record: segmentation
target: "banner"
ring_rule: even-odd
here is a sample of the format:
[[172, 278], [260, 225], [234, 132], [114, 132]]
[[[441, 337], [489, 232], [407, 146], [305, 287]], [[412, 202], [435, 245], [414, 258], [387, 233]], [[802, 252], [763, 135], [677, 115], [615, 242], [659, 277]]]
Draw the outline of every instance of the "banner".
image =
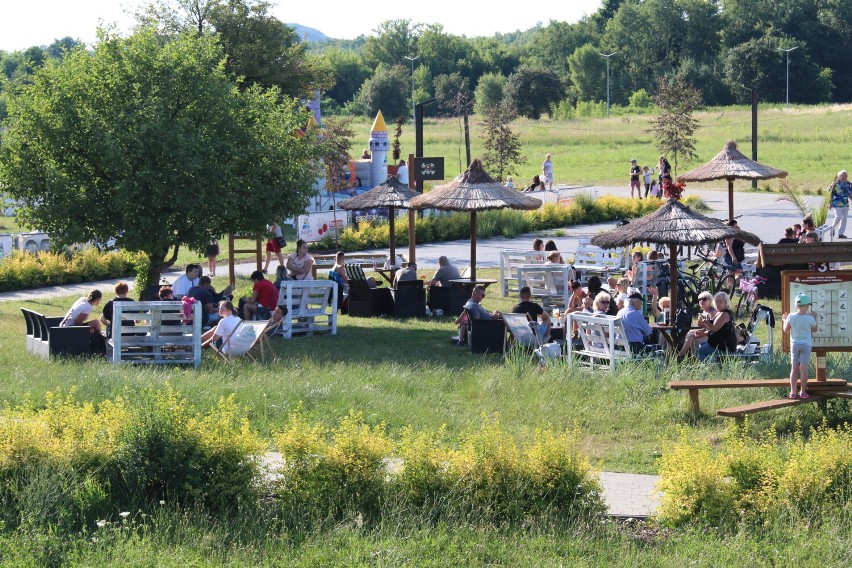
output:
[[307, 242], [315, 242], [327, 237], [333, 237], [347, 226], [347, 212], [343, 211], [327, 211], [307, 214], [298, 216], [297, 221], [297, 226], [298, 238], [305, 240]]

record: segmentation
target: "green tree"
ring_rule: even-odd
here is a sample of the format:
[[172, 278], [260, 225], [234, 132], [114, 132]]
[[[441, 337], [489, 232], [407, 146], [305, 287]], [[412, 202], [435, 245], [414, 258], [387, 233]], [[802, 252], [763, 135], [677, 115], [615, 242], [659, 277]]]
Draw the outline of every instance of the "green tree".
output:
[[556, 74], [549, 70], [521, 67], [507, 79], [504, 92], [506, 100], [515, 110], [518, 115], [527, 117], [535, 120], [539, 119], [542, 113], [549, 112], [551, 105], [556, 104], [563, 99], [565, 90], [563, 85]]
[[324, 152], [322, 158], [325, 168], [326, 188], [330, 191], [334, 192], [344, 189], [348, 189], [350, 185], [348, 165], [351, 153], [352, 141], [355, 137], [355, 133], [351, 126], [351, 121], [348, 117], [338, 118], [327, 118], [322, 131]]
[[282, 98], [276, 90], [238, 90], [222, 68], [224, 54], [213, 36], [183, 35], [165, 44], [149, 30], [124, 39], [102, 35], [92, 53], [77, 48], [61, 62], [51, 62], [36, 72], [33, 83], [9, 92], [9, 127], [0, 150], [0, 184], [22, 205], [18, 212], [24, 225], [48, 231], [55, 242], [66, 245], [118, 236], [117, 247], [146, 254], [151, 265], [139, 281], [157, 283], [161, 272], [174, 264], [181, 246], [203, 252], [211, 237], [232, 232], [262, 234], [267, 224], [303, 211], [309, 200], [322, 148], [310, 132], [304, 136], [294, 134], [308, 122], [300, 103]]
[[571, 85], [570, 89], [571, 93], [577, 100], [586, 101], [606, 100], [606, 60], [599, 54], [599, 49], [590, 44], [586, 44], [573, 52], [568, 58], [570, 73]]
[[474, 109], [477, 114], [485, 115], [493, 107], [499, 104], [503, 101], [503, 94], [506, 78], [498, 73], [488, 73], [480, 77], [475, 92], [475, 105]]
[[676, 176], [679, 161], [686, 161], [696, 158], [694, 135], [699, 126], [698, 120], [694, 118], [693, 113], [698, 109], [701, 102], [701, 92], [687, 84], [682, 76], [679, 75], [671, 79], [664, 78], [659, 81], [657, 94], [653, 98], [659, 109], [659, 114], [650, 121], [651, 127], [647, 132], [652, 133], [655, 138], [659, 152], [672, 158], [674, 172]]
[[372, 77], [365, 81], [359, 92], [358, 98], [362, 107], [366, 112], [368, 116], [375, 116], [380, 109], [384, 116], [397, 116], [409, 114], [409, 70], [401, 65], [389, 66], [380, 65]]
[[417, 63], [426, 65], [434, 76], [447, 75], [464, 71], [461, 65], [469, 54], [471, 50], [469, 43], [465, 38], [446, 33], [441, 25], [434, 24], [425, 26], [417, 41], [417, 53], [420, 58]]
[[[458, 73], [454, 73], [450, 75], [436, 76], [434, 80], [435, 96], [438, 103], [438, 114], [442, 116], [461, 116], [464, 112], [464, 108], [471, 100], [471, 95], [468, 81]], [[469, 106], [467, 111], [470, 112]]]
[[412, 24], [411, 20], [398, 19], [383, 22], [374, 30], [375, 36], [368, 37], [363, 48], [363, 56], [368, 65], [375, 67], [381, 64], [388, 66], [400, 65], [407, 62], [403, 57], [417, 55], [418, 39], [422, 28], [422, 24]]
[[518, 135], [511, 130], [511, 123], [517, 116], [513, 107], [505, 101], [495, 106], [490, 108], [485, 117], [483, 124], [483, 144], [484, 150], [483, 161], [489, 171], [499, 180], [503, 180], [505, 176], [517, 174], [517, 166], [524, 164], [527, 160], [522, 151], [522, 145]]
[[327, 69], [328, 74], [334, 78], [334, 83], [325, 94], [333, 100], [341, 106], [353, 99], [364, 82], [370, 75], [370, 70], [358, 54], [335, 48], [327, 48], [322, 55], [323, 66]]
[[574, 23], [562, 22], [551, 20], [547, 26], [542, 28], [535, 33], [527, 51], [527, 62], [534, 66], [551, 69], [557, 72], [560, 77], [569, 77], [568, 57], [578, 48], [586, 44], [597, 42], [599, 38], [594, 27], [589, 25], [587, 19]]

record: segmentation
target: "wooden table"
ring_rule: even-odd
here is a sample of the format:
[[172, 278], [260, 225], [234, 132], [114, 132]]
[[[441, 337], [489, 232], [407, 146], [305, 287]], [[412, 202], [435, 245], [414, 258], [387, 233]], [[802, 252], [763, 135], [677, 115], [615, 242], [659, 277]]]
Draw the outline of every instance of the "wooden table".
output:
[[[656, 323], [652, 323], [650, 326], [652, 330], [657, 330], [659, 334], [664, 338], [669, 348], [667, 351], [669, 354], [676, 353], [682, 344], [688, 330], [687, 330], [680, 334], [675, 334], [675, 332], [678, 328], [676, 326], [669, 324], [668, 325]], [[690, 327], [690, 330], [695, 329], [700, 329], [697, 327]]]
[[388, 284], [392, 285], [394, 277], [398, 269], [396, 268], [387, 269], [383, 268], [375, 268], [375, 272], [379, 273]]

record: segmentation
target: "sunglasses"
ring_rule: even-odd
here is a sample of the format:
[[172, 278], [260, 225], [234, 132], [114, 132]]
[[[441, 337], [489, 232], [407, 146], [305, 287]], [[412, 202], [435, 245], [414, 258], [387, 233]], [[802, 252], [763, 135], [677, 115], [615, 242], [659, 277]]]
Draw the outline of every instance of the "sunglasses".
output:
[[699, 298], [699, 302], [709, 301], [712, 299], [708, 298]]
[[602, 300], [597, 303], [604, 304], [610, 304], [610, 301], [608, 300]]

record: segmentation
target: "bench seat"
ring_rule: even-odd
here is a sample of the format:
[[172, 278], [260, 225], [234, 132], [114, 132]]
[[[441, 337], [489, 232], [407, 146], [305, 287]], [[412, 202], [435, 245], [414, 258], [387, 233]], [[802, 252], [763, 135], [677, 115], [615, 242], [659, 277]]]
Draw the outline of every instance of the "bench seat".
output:
[[733, 407], [717, 410], [716, 414], [720, 416], [740, 418], [746, 415], [774, 409], [783, 408], [815, 402], [823, 401], [826, 397], [812, 393], [808, 399], [791, 399], [783, 398], [759, 402]]
[[[201, 365], [201, 303], [193, 302], [188, 324], [180, 324], [185, 317], [182, 303], [170, 301], [155, 301], [151, 302], [115, 302], [111, 336], [108, 342], [108, 357], [116, 364], [125, 363], [148, 364], [190, 364], [197, 368]], [[132, 321], [135, 325], [122, 325]]]
[[[671, 381], [668, 385], [671, 390], [687, 390], [689, 394], [690, 410], [697, 413], [699, 409], [699, 390], [706, 389], [731, 388], [784, 388], [789, 387], [789, 379], [765, 379], [737, 380], [728, 380], [686, 381]], [[808, 391], [820, 391], [824, 390], [839, 391], [848, 388], [848, 382], [843, 379], [832, 378], [825, 381], [812, 380], [808, 382]], [[775, 407], [761, 409], [769, 410]], [[757, 412], [761, 410], [753, 410]]]

